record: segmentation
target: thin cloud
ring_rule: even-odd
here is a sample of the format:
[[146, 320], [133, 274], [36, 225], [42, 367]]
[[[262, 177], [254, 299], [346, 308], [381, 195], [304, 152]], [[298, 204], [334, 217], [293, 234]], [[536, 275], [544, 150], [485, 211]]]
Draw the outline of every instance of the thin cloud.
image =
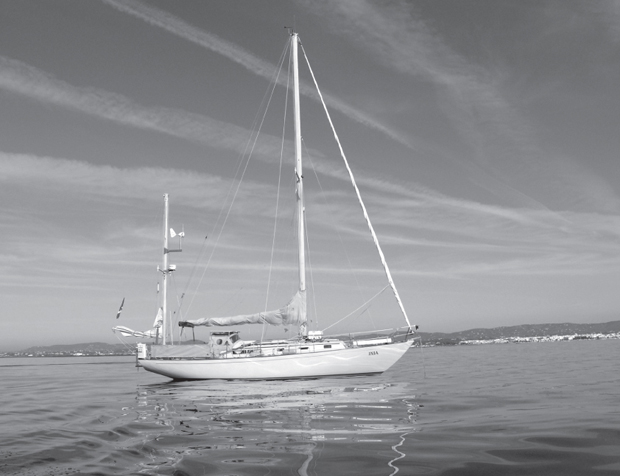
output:
[[[104, 119], [145, 130], [152, 130], [206, 145], [234, 151], [240, 154], [244, 152], [242, 148], [250, 134], [246, 129], [199, 115], [169, 108], [146, 108], [121, 95], [93, 88], [78, 88], [55, 78], [35, 68], [18, 61], [0, 57], [0, 88], [40, 101], [53, 104]], [[395, 192], [410, 199], [437, 200], [446, 201], [446, 205], [473, 207], [472, 203], [455, 200], [415, 185], [402, 186], [375, 178], [361, 176], [357, 178], [361, 185], [372, 188], [376, 192], [391, 193]], [[348, 176], [342, 168], [322, 159], [322, 154], [316, 151], [312, 151], [315, 169], [324, 175], [341, 180], [348, 181]], [[259, 144], [263, 145], [255, 150], [264, 160], [272, 160], [279, 155], [279, 141], [275, 138], [263, 135]], [[512, 211], [479, 204], [475, 206], [485, 208], [485, 213], [509, 214], [517, 220], [523, 219]]]
[[[497, 189], [496, 183], [510, 184], [516, 178], [522, 185], [537, 179], [546, 182], [552, 179], [561, 184], [556, 191], [561, 204], [565, 197], [579, 195], [578, 201], [587, 206], [601, 210], [616, 211], [620, 208], [620, 199], [609, 186], [594, 194], [591, 182], [599, 182], [605, 179], [593, 177], [591, 172], [578, 167], [575, 160], [564, 156], [560, 165], [555, 161], [552, 168], [545, 163], [546, 153], [536, 145], [536, 135], [527, 121], [503, 95], [498, 85], [501, 81], [502, 71], [487, 71], [467, 61], [448, 47], [424, 22], [416, 18], [414, 8], [408, 4], [384, 5], [356, 0], [343, 1], [335, 3], [304, 2], [313, 10], [322, 8], [323, 14], [339, 32], [343, 32], [367, 52], [372, 52], [377, 60], [393, 70], [429, 81], [446, 93], [439, 95], [440, 105], [460, 135], [475, 152], [470, 156], [494, 173], [488, 189]], [[531, 206], [548, 208], [537, 200], [511, 186], [505, 186], [503, 193]], [[616, 5], [607, 7], [616, 20]]]
[[603, 1], [588, 3], [587, 8], [591, 9], [595, 14], [600, 15], [607, 27], [607, 32], [612, 41], [616, 43], [620, 43], [620, 2], [617, 0], [606, 0]]
[[[122, 95], [94, 88], [77, 88], [38, 69], [18, 61], [0, 56], [0, 88], [36, 100], [52, 104], [124, 125], [158, 132], [210, 146], [242, 153], [249, 134], [246, 129], [205, 116], [169, 108], [147, 108]], [[264, 135], [256, 151], [265, 156], [271, 157], [279, 155], [279, 141]]]
[[[35, 183], [37, 190], [63, 194], [67, 196], [89, 196], [101, 199], [134, 199], [145, 200], [145, 197], [161, 197], [162, 191], [175, 189], [175, 195], [183, 202], [195, 207], [217, 209], [221, 197], [225, 195], [230, 187], [230, 182], [216, 176], [190, 171], [150, 167], [126, 169], [105, 165], [95, 165], [81, 161], [21, 154], [0, 153], [0, 182], [17, 186], [32, 187]], [[247, 180], [245, 193], [250, 196], [260, 196], [264, 194], [265, 186]]]
[[[475, 239], [480, 236], [480, 223], [484, 223], [488, 241], [497, 240], [533, 250], [532, 237], [539, 236], [540, 231], [553, 227], [561, 229], [568, 227], [570, 235], [574, 235], [573, 227], [556, 219], [559, 215], [498, 207], [449, 197], [415, 185], [404, 186], [376, 178], [358, 177], [360, 185], [367, 189], [366, 200], [382, 210], [388, 210], [377, 220], [386, 228], [396, 227], [408, 230], [420, 229]], [[156, 169], [121, 170], [107, 166], [95, 167], [81, 162], [16, 155], [4, 155], [1, 177], [10, 183], [37, 183], [56, 192], [72, 190], [80, 195], [87, 193], [105, 197], [127, 197], [138, 199], [149, 196], [158, 197], [163, 189], [175, 188], [186, 203], [213, 204], [223, 195], [222, 183], [216, 177], [198, 176], [194, 173]], [[223, 148], [238, 147], [239, 139], [249, 137], [248, 131], [233, 127], [237, 140], [220, 139], [223, 130], [230, 131], [230, 125], [219, 123], [194, 115], [168, 109], [147, 109], [122, 96], [99, 90], [75, 88], [20, 62], [0, 58], [0, 87], [25, 96], [135, 127], [162, 132], [189, 140], [203, 141], [206, 136], [210, 145], [216, 144]], [[322, 160], [320, 154], [313, 152], [315, 167], [319, 173], [343, 180], [348, 180], [344, 171], [330, 162]], [[487, 272], [493, 266], [479, 268], [463, 265], [461, 273], [467, 273], [474, 269]], [[259, 196], [265, 191], [256, 189], [245, 196]], [[593, 230], [599, 229], [601, 223], [594, 223]], [[501, 264], [497, 264], [507, 270], [515, 269]], [[578, 268], [584, 264], [577, 261], [574, 265]], [[519, 238], [526, 231], [526, 239]], [[393, 239], [388, 235], [385, 239], [389, 242]], [[601, 189], [595, 182], [592, 187]], [[457, 273], [453, 268], [448, 274]], [[521, 233], [515, 234], [515, 226]], [[577, 253], [576, 260], [583, 256]]]
[[[408, 253], [400, 259], [399, 273], [416, 275], [425, 274], [448, 277], [460, 277], [476, 274], [584, 274], [596, 269], [619, 267], [620, 220], [597, 214], [572, 213], [569, 217], [570, 229], [549, 222], [549, 217], [540, 211], [526, 210], [514, 211], [467, 202], [418, 191], [415, 202], [402, 197], [384, 202], [374, 196], [375, 205], [386, 211], [373, 219], [380, 232], [380, 239], [386, 246], [408, 244], [393, 249]], [[78, 195], [89, 201], [91, 197], [100, 202], [113, 204], [121, 199], [138, 203], [160, 199], [162, 190], [172, 190], [179, 203], [217, 211], [216, 201], [228, 189], [231, 183], [207, 174], [153, 168], [123, 169], [107, 166], [99, 166], [70, 160], [14, 154], [0, 154], [0, 182], [13, 187], [35, 187], [45, 196], [70, 198]], [[7, 248], [14, 250], [24, 249], [24, 242], [28, 242], [28, 248], [48, 251], [49, 245], [42, 243], [50, 238], [35, 230], [50, 230], [51, 218], [44, 208], [28, 211], [31, 233], [16, 229], [18, 215], [25, 213], [15, 203], [2, 210], [2, 232], [9, 242]], [[68, 261], [95, 263], [104, 256], [117, 255], [120, 260], [127, 250], [115, 250], [93, 239], [82, 243], [81, 248], [67, 254], [69, 236], [75, 232], [77, 223], [55, 224], [62, 236], [56, 240], [59, 255]], [[262, 185], [247, 182], [250, 191], [241, 197], [242, 207], [250, 206], [268, 193]], [[368, 239], [367, 230], [348, 228], [349, 217], [344, 215], [335, 221], [343, 233], [358, 239]], [[118, 240], [127, 230], [106, 231], [107, 240]], [[229, 250], [248, 250], [250, 245], [231, 241]], [[142, 243], [149, 235], [144, 230], [131, 230], [132, 236], [140, 235]], [[17, 262], [8, 255], [3, 262], [5, 267]], [[334, 215], [334, 210], [319, 207], [319, 213]], [[398, 197], [399, 189], [392, 189], [392, 196]], [[418, 254], [419, 247], [424, 247], [426, 253]], [[102, 223], [101, 229], [111, 228]], [[421, 256], [428, 262], [420, 263]]]

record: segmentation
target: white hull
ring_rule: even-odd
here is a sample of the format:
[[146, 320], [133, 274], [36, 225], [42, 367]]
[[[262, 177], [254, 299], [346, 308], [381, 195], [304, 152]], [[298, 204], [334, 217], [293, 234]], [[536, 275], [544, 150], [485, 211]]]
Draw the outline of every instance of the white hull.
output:
[[301, 378], [378, 373], [384, 372], [401, 358], [411, 345], [411, 340], [392, 344], [304, 354], [284, 355], [227, 359], [203, 359], [199, 360], [187, 359], [139, 359], [140, 365], [148, 371], [179, 380], [200, 379], [238, 379], [253, 380]]

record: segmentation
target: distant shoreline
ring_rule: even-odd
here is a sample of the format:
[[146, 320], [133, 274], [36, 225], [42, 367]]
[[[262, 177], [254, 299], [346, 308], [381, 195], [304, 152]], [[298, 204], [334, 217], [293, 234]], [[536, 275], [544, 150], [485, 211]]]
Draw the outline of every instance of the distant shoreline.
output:
[[[451, 334], [420, 334], [415, 340], [421, 343], [423, 347], [466, 345], [513, 344], [572, 341], [577, 340], [601, 340], [620, 339], [620, 331], [618, 332], [578, 334], [550, 335], [531, 336], [523, 337], [519, 336], [473, 339], [462, 338]], [[0, 353], [0, 358], [73, 357], [98, 357], [135, 356], [133, 349], [129, 350], [125, 344], [113, 344], [91, 343], [89, 344], [80, 344], [32, 348], [21, 351]]]
[[612, 333], [610, 334], [583, 334], [543, 336], [521, 337], [510, 337], [490, 339], [458, 340], [460, 339], [441, 340], [437, 341], [432, 339], [428, 341], [422, 340], [422, 345], [427, 347], [434, 346], [467, 345], [486, 345], [490, 344], [527, 343], [556, 342], [579, 340], [601, 340], [620, 339], [620, 333]]
[[120, 353], [108, 354], [95, 354], [97, 353], [89, 354], [82, 353], [70, 354], [64, 354], [48, 353], [42, 352], [34, 354], [25, 354], [21, 352], [7, 352], [5, 353], [0, 353], [0, 358], [37, 358], [46, 357], [54, 358], [52, 357], [60, 358], [83, 357], [120, 357], [135, 356], [135, 352]]

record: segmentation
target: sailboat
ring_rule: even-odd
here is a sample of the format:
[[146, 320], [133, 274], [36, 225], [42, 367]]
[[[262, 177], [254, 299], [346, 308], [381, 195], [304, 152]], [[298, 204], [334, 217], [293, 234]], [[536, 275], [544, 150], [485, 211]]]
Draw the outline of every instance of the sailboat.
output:
[[[168, 263], [169, 253], [181, 251], [179, 236], [179, 248], [171, 249], [168, 239], [176, 234], [168, 226], [168, 194], [164, 195], [163, 261], [160, 268], [163, 284], [162, 302], [152, 329], [142, 332], [119, 326], [112, 329], [126, 336], [154, 338], [155, 343], [137, 343], [137, 364], [146, 370], [177, 380], [208, 379], [286, 379], [382, 373], [396, 363], [412, 345], [417, 327], [410, 323], [350, 168], [334, 131], [344, 161], [385, 272], [389, 286], [392, 290], [406, 325], [390, 331], [387, 335], [366, 335], [350, 334], [346, 337], [323, 335], [323, 331], [308, 329], [307, 315], [305, 214], [301, 148], [299, 75], [298, 70], [300, 41], [297, 33], [290, 30], [290, 49], [292, 58], [294, 106], [297, 246], [298, 250], [298, 289], [286, 305], [276, 310], [229, 317], [216, 317], [178, 321], [182, 330], [203, 326], [208, 327], [222, 326], [229, 327], [254, 324], [295, 327], [299, 329], [296, 337], [289, 339], [265, 340], [242, 340], [239, 330], [212, 331], [207, 342], [174, 343], [168, 340], [168, 317], [167, 281], [177, 267]], [[333, 124], [317, 85], [317, 90], [333, 131]]]

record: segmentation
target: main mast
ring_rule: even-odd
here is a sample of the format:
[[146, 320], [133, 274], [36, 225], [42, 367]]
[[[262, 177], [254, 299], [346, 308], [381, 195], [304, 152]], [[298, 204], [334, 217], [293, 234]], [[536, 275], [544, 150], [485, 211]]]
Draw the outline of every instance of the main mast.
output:
[[305, 292], [306, 288], [305, 253], [305, 212], [303, 196], [303, 178], [301, 140], [300, 111], [299, 77], [298, 68], [298, 45], [299, 41], [297, 33], [291, 32], [291, 39], [292, 43], [293, 71], [294, 103], [294, 118], [295, 150], [296, 168], [295, 168], [297, 188], [297, 207], [298, 229], [298, 248], [299, 270], [299, 290]]

